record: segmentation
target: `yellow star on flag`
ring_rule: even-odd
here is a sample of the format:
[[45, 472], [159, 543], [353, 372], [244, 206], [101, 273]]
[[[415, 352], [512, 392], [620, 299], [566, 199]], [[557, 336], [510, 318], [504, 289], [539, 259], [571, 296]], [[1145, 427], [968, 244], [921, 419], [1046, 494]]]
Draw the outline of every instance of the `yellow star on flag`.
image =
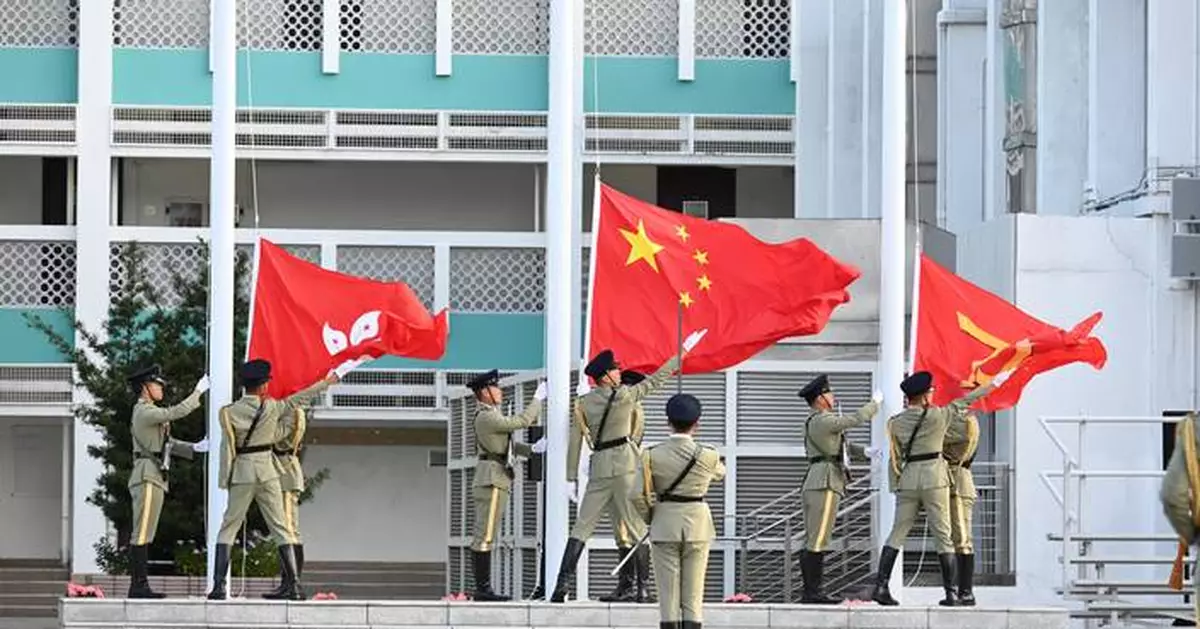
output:
[[696, 279], [700, 290], [705, 291], [709, 290], [711, 288], [712, 282], [707, 275], [703, 275]]
[[648, 265], [658, 273], [658, 269], [655, 256], [665, 248], [663, 246], [650, 240], [645, 228], [643, 220], [639, 219], [636, 233], [625, 229], [619, 229], [622, 235], [631, 246], [626, 263], [627, 267], [640, 260], [645, 260]]
[[693, 257], [699, 265], [704, 265], [708, 264], [708, 253], [704, 251], [700, 250], [696, 250], [693, 255]]
[[679, 238], [685, 242], [689, 239], [690, 235], [687, 231], [686, 226], [682, 225], [676, 226], [676, 233]]
[[694, 302], [688, 291], [680, 292], [680, 303], [685, 307], [690, 307]]

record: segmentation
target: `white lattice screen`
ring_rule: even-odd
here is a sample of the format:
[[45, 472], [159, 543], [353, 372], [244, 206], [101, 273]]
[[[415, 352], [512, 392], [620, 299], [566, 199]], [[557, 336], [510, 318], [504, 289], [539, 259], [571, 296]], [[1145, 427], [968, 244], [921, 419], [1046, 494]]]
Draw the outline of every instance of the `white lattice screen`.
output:
[[0, 47], [22, 48], [27, 47], [65, 47], [74, 48], [78, 46], [78, 0], [0, 0]]
[[450, 305], [453, 311], [503, 313], [539, 313], [544, 310], [545, 268], [543, 250], [534, 248], [456, 248], [451, 250], [450, 267]]
[[585, 54], [601, 56], [639, 56], [662, 57], [676, 55], [678, 48], [678, 21], [677, 0], [584, 0], [585, 40]]
[[790, 30], [790, 0], [696, 0], [696, 57], [701, 58], [787, 58], [789, 54]]
[[340, 0], [341, 23], [340, 28], [341, 47], [343, 51], [403, 54], [431, 54], [435, 51], [436, 28], [436, 0]]
[[209, 38], [209, 0], [113, 0], [114, 46], [147, 49], [191, 49], [207, 47]]
[[549, 0], [455, 0], [453, 7], [453, 32], [454, 52], [458, 54], [520, 55], [546, 55], [549, 49]]
[[61, 307], [73, 305], [75, 297], [76, 257], [76, 244], [71, 242], [0, 241], [0, 268], [5, 269], [0, 275], [0, 307]]
[[434, 251], [432, 247], [382, 247], [360, 246], [338, 246], [337, 251], [337, 268], [339, 272], [382, 281], [401, 281], [409, 285], [428, 308], [433, 308], [435, 279], [434, 260]]

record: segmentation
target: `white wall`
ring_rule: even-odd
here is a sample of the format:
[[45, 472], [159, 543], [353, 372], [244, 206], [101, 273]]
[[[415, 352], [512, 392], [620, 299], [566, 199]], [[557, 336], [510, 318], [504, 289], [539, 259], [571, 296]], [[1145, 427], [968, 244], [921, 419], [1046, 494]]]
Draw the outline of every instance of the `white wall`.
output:
[[0, 533], [0, 558], [25, 558], [56, 559], [61, 556], [62, 520], [64, 428], [61, 421], [51, 418], [24, 418], [0, 417]]
[[445, 467], [429, 468], [428, 459], [430, 449], [445, 449], [424, 446], [335, 446], [311, 445], [305, 456], [305, 467], [310, 473], [328, 467], [331, 475], [301, 511], [301, 525], [306, 544], [306, 556], [317, 561], [440, 562], [446, 560], [447, 536], [447, 476]]
[[42, 161], [41, 157], [0, 156], [0, 224], [42, 224]]

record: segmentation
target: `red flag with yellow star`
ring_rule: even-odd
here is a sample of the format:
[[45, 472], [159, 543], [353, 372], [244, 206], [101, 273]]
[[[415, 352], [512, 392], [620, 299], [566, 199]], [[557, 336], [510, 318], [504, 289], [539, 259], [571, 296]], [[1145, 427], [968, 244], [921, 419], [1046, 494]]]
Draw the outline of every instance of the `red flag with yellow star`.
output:
[[849, 302], [848, 286], [860, 276], [859, 270], [832, 257], [804, 237], [777, 245], [760, 241], [740, 226], [692, 217], [660, 208], [601, 184], [599, 214], [593, 238], [592, 296], [590, 310], [589, 357], [610, 348], [623, 368], [650, 373], [679, 351], [679, 312], [682, 305], [683, 336], [704, 328], [709, 331], [683, 361], [684, 373], [705, 373], [732, 367], [784, 338], [819, 334], [838, 305]]

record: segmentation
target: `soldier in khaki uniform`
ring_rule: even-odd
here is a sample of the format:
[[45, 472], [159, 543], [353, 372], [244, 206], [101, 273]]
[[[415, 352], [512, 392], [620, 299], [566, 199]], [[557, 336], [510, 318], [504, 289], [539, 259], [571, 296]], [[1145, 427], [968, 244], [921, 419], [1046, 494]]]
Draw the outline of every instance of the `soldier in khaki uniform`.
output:
[[167, 383], [158, 364], [137, 371], [128, 377], [128, 381], [138, 399], [133, 408], [130, 427], [133, 449], [133, 464], [128, 483], [131, 499], [133, 526], [129, 551], [130, 557], [131, 579], [128, 598], [164, 598], [165, 594], [153, 591], [148, 583], [148, 547], [154, 540], [165, 495], [168, 491], [167, 471], [170, 463], [169, 457], [176, 456], [190, 460], [195, 452], [207, 451], [207, 440], [194, 444], [174, 439], [170, 436], [170, 422], [186, 417], [200, 407], [201, 395], [210, 388], [207, 376], [201, 378], [190, 395], [174, 407], [162, 408], [156, 405], [163, 400], [163, 390]]
[[711, 483], [721, 481], [727, 473], [717, 449], [696, 442], [693, 438], [702, 410], [699, 400], [689, 394], [676, 394], [666, 404], [666, 414], [673, 433], [669, 439], [643, 452], [640, 477], [642, 492], [636, 506], [650, 524], [649, 539], [651, 543], [659, 600], [661, 629], [701, 629], [703, 617], [702, 603], [710, 546], [716, 534], [710, 509], [705, 499]]
[[283, 578], [279, 588], [262, 596], [268, 599], [303, 600], [304, 596], [298, 578], [294, 545], [296, 541], [286, 522], [280, 479], [273, 453], [273, 444], [292, 438], [297, 410], [307, 405], [362, 361], [347, 361], [317, 383], [282, 400], [265, 398], [265, 387], [270, 378], [270, 362], [256, 358], [244, 364], [238, 372], [245, 393], [240, 399], [220, 409], [220, 420], [223, 431], [218, 486], [229, 491], [228, 502], [215, 549], [214, 582], [207, 599], [220, 601], [226, 598], [225, 582], [230, 560], [230, 548], [243, 524], [251, 502], [256, 503], [277, 544]]
[[950, 478], [950, 517], [951, 535], [955, 548], [957, 563], [956, 568], [959, 606], [974, 606], [973, 583], [974, 559], [973, 551], [972, 516], [977, 496], [977, 492], [971, 468], [978, 447], [979, 435], [978, 420], [974, 413], [967, 413], [964, 422], [953, 422], [947, 433], [943, 454], [949, 468]]
[[836, 514], [849, 478], [848, 464], [850, 455], [862, 457], [879, 455], [873, 448], [866, 448], [845, 442], [845, 431], [867, 422], [878, 412], [882, 394], [876, 391], [871, 400], [853, 415], [847, 416], [834, 412], [835, 400], [826, 374], [820, 374], [799, 391], [799, 396], [808, 403], [812, 411], [805, 423], [805, 442], [809, 466], [803, 485], [806, 538], [805, 549], [801, 559], [804, 588], [801, 604], [839, 604], [841, 599], [826, 596], [822, 591], [824, 559], [835, 522]]
[[[1173, 587], [1182, 587], [1182, 564], [1189, 546], [1196, 545], [1200, 532], [1200, 457], [1198, 453], [1198, 432], [1196, 426], [1196, 412], [1184, 417], [1176, 427], [1174, 448], [1160, 489], [1160, 500], [1166, 517], [1173, 529], [1179, 537], [1179, 549], [1172, 575]], [[1200, 619], [1200, 579], [1194, 579], [1193, 601], [1195, 606], [1195, 618]], [[1197, 560], [1193, 574], [1200, 574], [1200, 560]]]
[[275, 465], [279, 474], [281, 490], [283, 494], [283, 508], [285, 525], [294, 539], [294, 552], [296, 560], [296, 573], [298, 579], [302, 578], [304, 566], [304, 543], [300, 532], [299, 515], [300, 496], [306, 489], [305, 477], [299, 456], [307, 425], [304, 409], [297, 408], [294, 413], [292, 434], [275, 443], [273, 449]]
[[[566, 545], [551, 602], [560, 603], [565, 601], [569, 583], [586, 543], [591, 536], [605, 508], [611, 504], [619, 520], [627, 521], [635, 516], [631, 499], [638, 465], [638, 451], [631, 441], [634, 409], [636, 405], [663, 385], [679, 366], [680, 356], [672, 357], [654, 373], [635, 386], [627, 387], [620, 384], [620, 367], [611, 350], [603, 350], [585, 366], [585, 374], [596, 382], [598, 386], [577, 400], [576, 413], [582, 415], [573, 422], [570, 434], [567, 465], [567, 480], [571, 486], [575, 485], [582, 442], [585, 438], [593, 444], [587, 488], [577, 512], [576, 521]], [[689, 351], [707, 331], [694, 332], [683, 343], [684, 352]]]
[[[503, 416], [500, 408], [503, 392], [499, 385], [498, 370], [493, 370], [474, 378], [465, 385], [474, 392], [478, 405], [474, 426], [478, 456], [472, 489], [475, 506], [475, 529], [471, 546], [473, 552], [475, 593], [473, 598], [477, 601], [506, 601], [510, 598], [497, 594], [491, 588], [491, 550], [506, 509], [514, 475], [512, 455], [529, 456], [535, 450], [529, 445], [513, 441], [511, 434], [537, 423], [546, 395], [545, 383], [539, 383], [532, 402], [518, 415], [510, 417]], [[534, 445], [540, 450], [544, 448], [544, 438]]]
[[[642, 545], [633, 548], [645, 533], [645, 527], [641, 517], [623, 520], [611, 502], [605, 511], [612, 525], [613, 536], [619, 550], [619, 561], [623, 561], [630, 552], [635, 552], [635, 557], [624, 564], [620, 573], [617, 587], [612, 593], [599, 597], [600, 602], [653, 602], [646, 585], [649, 579], [650, 563], [650, 554], [648, 546]], [[645, 415], [642, 402], [634, 404], [630, 439], [635, 447], [640, 451], [645, 429]], [[622, 385], [628, 387], [637, 385], [645, 379], [645, 375], [633, 370], [622, 370], [620, 379]]]
[[950, 476], [946, 461], [942, 458], [945, 436], [953, 424], [964, 424], [966, 411], [970, 404], [986, 395], [1008, 378], [1009, 372], [999, 373], [989, 385], [981, 387], [943, 407], [931, 406], [933, 387], [932, 374], [922, 371], [909, 376], [900, 384], [907, 401], [907, 407], [888, 421], [891, 453], [890, 488], [897, 494], [894, 523], [886, 545], [881, 549], [880, 565], [871, 599], [882, 605], [892, 606], [900, 604], [891, 596], [888, 582], [900, 548], [912, 527], [920, 507], [925, 506], [929, 526], [935, 536], [945, 597], [939, 604], [943, 606], [957, 606], [954, 582], [955, 557], [950, 528]]

